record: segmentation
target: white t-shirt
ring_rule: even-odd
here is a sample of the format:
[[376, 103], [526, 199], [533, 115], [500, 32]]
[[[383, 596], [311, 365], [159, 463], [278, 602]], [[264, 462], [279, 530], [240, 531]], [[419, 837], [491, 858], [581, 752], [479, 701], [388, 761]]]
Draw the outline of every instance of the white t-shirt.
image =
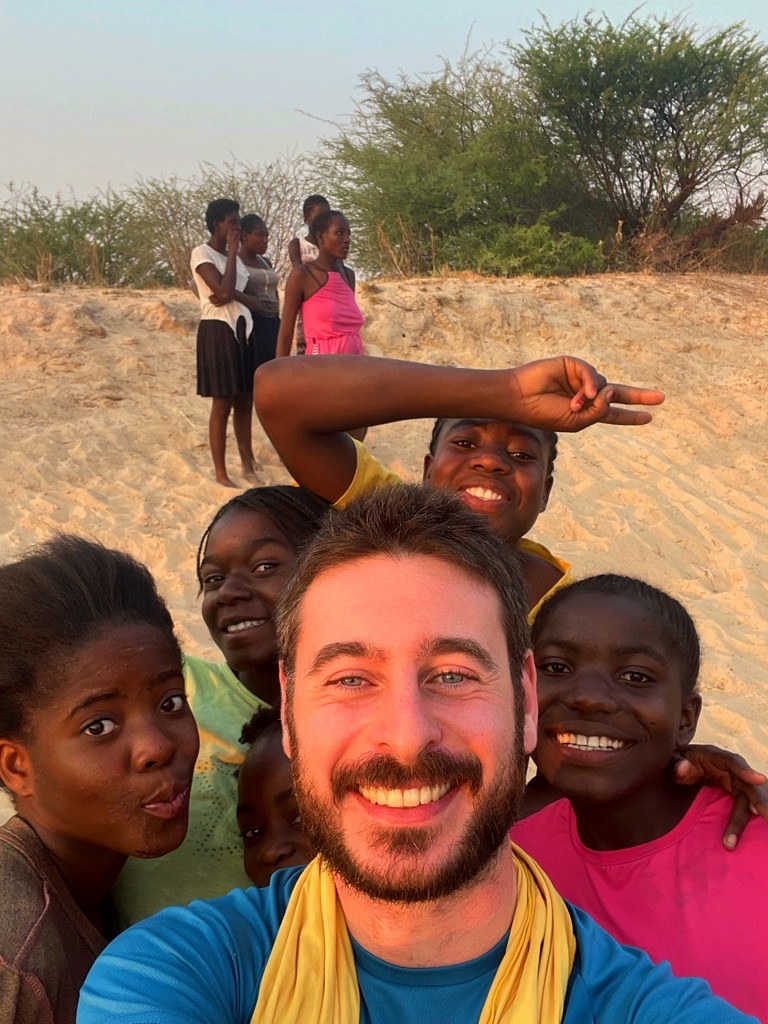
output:
[[315, 245], [308, 241], [307, 235], [309, 229], [305, 227], [303, 235], [297, 235], [300, 246], [300, 252], [302, 264], [315, 261], [319, 255], [319, 248]]
[[[190, 262], [193, 278], [198, 291], [201, 309], [201, 320], [220, 320], [226, 322], [237, 337], [236, 324], [241, 315], [245, 320], [245, 335], [247, 339], [252, 330], [253, 322], [250, 310], [245, 306], [234, 300], [223, 306], [216, 306], [209, 301], [210, 288], [197, 272], [197, 268], [204, 263], [212, 263], [223, 277], [226, 269], [227, 257], [207, 244], [202, 244], [192, 251]], [[237, 256], [236, 261], [236, 275], [235, 290], [243, 292], [250, 278], [245, 264]]]

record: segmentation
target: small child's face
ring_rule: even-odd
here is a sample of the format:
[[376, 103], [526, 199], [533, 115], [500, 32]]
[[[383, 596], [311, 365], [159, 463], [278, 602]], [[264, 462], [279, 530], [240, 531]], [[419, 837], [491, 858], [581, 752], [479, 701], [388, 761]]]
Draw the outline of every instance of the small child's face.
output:
[[644, 608], [630, 598], [584, 593], [566, 599], [549, 615], [534, 645], [539, 705], [538, 743], [533, 756], [544, 777], [573, 802], [596, 803], [618, 800], [662, 780], [675, 750], [692, 739], [701, 705], [698, 695], [682, 695], [680, 656], [667, 633]]
[[282, 748], [280, 731], [271, 728], [266, 735], [259, 737], [250, 749], [239, 772], [237, 820], [244, 847], [244, 869], [255, 886], [267, 886], [274, 872], [282, 868], [307, 864], [315, 854], [301, 828], [299, 813], [294, 796], [290, 764]]

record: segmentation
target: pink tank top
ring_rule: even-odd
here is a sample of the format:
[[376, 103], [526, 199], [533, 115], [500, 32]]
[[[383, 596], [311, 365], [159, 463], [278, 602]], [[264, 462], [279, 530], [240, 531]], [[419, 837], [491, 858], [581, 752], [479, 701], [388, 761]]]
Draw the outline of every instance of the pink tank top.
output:
[[357, 304], [354, 292], [337, 271], [328, 271], [328, 281], [313, 295], [303, 303], [301, 310], [307, 347], [311, 341], [325, 341], [337, 336], [353, 335], [358, 337], [364, 321], [364, 317]]

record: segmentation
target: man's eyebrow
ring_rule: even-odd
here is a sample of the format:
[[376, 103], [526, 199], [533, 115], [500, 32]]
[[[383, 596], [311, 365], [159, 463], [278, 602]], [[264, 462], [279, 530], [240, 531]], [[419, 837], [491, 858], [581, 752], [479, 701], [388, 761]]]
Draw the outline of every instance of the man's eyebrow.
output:
[[327, 644], [316, 653], [309, 667], [309, 673], [313, 674], [332, 661], [340, 657], [358, 657], [376, 661], [386, 661], [386, 653], [383, 649], [367, 643], [358, 641], [347, 641]]
[[452, 637], [447, 636], [427, 638], [422, 642], [419, 653], [423, 657], [449, 656], [453, 654], [462, 654], [469, 657], [478, 662], [489, 672], [499, 672], [499, 667], [488, 651], [481, 645], [468, 637]]

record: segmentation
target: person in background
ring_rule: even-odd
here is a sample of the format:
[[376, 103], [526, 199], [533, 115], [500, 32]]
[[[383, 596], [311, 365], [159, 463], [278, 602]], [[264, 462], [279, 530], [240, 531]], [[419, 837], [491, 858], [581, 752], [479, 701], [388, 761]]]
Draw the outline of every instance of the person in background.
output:
[[166, 907], [214, 897], [248, 884], [237, 820], [237, 772], [248, 749], [240, 740], [243, 722], [279, 700], [278, 660], [275, 627], [275, 607], [299, 551], [312, 538], [328, 511], [328, 503], [299, 487], [279, 485], [253, 488], [236, 496], [219, 509], [202, 536], [197, 557], [197, 577], [202, 597], [202, 616], [213, 640], [223, 655], [223, 663], [186, 655], [183, 670], [190, 703], [200, 729], [201, 745], [193, 782], [188, 836], [179, 849], [163, 862], [128, 861], [114, 893], [122, 925], [132, 924]]
[[[302, 212], [305, 225], [304, 233], [295, 237], [289, 242], [288, 251], [289, 260], [292, 267], [298, 267], [305, 263], [311, 262], [317, 259], [319, 253], [313, 231], [312, 222], [319, 213], [330, 209], [330, 204], [324, 196], [317, 194], [312, 194], [305, 199]], [[297, 355], [305, 355], [305, 340], [301, 316], [299, 315], [296, 322]]]
[[0, 1015], [3, 1024], [73, 1024], [79, 990], [94, 960], [117, 930], [110, 892], [128, 856], [158, 859], [180, 846], [186, 833], [193, 768], [198, 748], [198, 732], [185, 695], [181, 654], [170, 615], [147, 569], [126, 555], [74, 536], [61, 535], [0, 569], [0, 781], [10, 794], [16, 814], [0, 828]]
[[290, 762], [283, 749], [283, 735], [279, 708], [269, 708], [258, 711], [242, 730], [241, 742], [250, 745], [238, 773], [237, 824], [243, 844], [244, 869], [255, 886], [267, 886], [275, 871], [288, 867], [307, 864], [314, 857], [314, 851], [303, 829], [295, 796]]
[[247, 269], [249, 277], [247, 294], [257, 299], [258, 308], [252, 309], [253, 327], [251, 338], [253, 370], [275, 357], [277, 340], [280, 324], [278, 291], [278, 276], [266, 254], [269, 238], [269, 231], [263, 219], [255, 214], [249, 214], [241, 219], [241, 240], [240, 257]]
[[315, 261], [319, 254], [314, 231], [313, 222], [319, 213], [330, 210], [330, 202], [323, 196], [316, 193], [307, 197], [304, 201], [302, 211], [305, 228], [303, 234], [295, 236], [289, 243], [288, 250], [289, 259], [292, 267], [298, 267], [305, 263]]
[[763, 1021], [768, 1021], [768, 988], [765, 966], [768, 961], [768, 888], [763, 877], [768, 857], [768, 822], [756, 819], [732, 854], [723, 850], [721, 839], [731, 810], [731, 795], [721, 788], [677, 785], [672, 770], [673, 757], [693, 740], [702, 703], [698, 687], [700, 644], [695, 625], [685, 608], [668, 594], [640, 580], [616, 574], [586, 578], [562, 590], [544, 604], [532, 628], [539, 710], [538, 739], [533, 757], [541, 773], [563, 798], [515, 824], [510, 836], [544, 868], [561, 895], [587, 912], [619, 941], [645, 950], [655, 962], [668, 960], [676, 974], [702, 976], [718, 995]]
[[302, 312], [307, 355], [349, 354], [363, 355], [363, 347], [360, 332], [364, 319], [355, 299], [355, 273], [343, 263], [350, 249], [351, 232], [347, 219], [338, 211], [328, 210], [318, 214], [312, 223], [318, 249], [318, 258], [293, 269], [286, 282], [284, 308], [277, 349], [278, 357], [290, 355], [297, 315]]
[[238, 255], [241, 242], [239, 203], [223, 197], [210, 203], [206, 211], [206, 225], [210, 233], [209, 241], [192, 250], [190, 261], [194, 287], [200, 301], [200, 320], [197, 337], [197, 394], [212, 399], [209, 421], [209, 440], [216, 481], [224, 486], [235, 487], [226, 469], [226, 443], [227, 425], [231, 413], [244, 478], [255, 482], [255, 463], [252, 445], [253, 369], [249, 340], [253, 326], [251, 310], [241, 298], [248, 284], [248, 271]]

